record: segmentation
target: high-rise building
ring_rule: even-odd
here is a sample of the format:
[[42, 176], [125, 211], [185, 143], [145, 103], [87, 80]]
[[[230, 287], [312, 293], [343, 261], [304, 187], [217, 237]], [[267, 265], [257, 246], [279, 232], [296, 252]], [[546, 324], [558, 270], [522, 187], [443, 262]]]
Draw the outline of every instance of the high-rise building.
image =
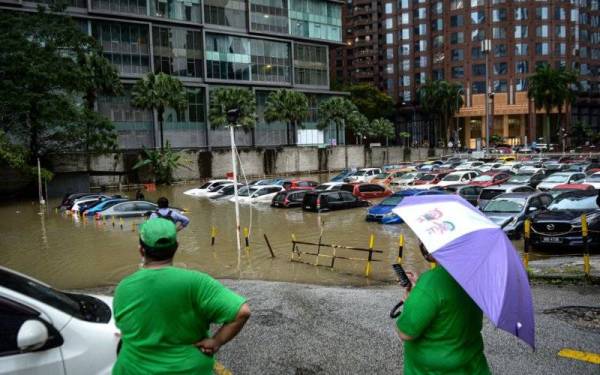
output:
[[[441, 0], [437, 1], [415, 0], [348, 0], [343, 19], [343, 46], [332, 50], [332, 78], [335, 82], [354, 83], [367, 81], [388, 92], [396, 101], [408, 130], [414, 129], [414, 119], [420, 118], [418, 111], [418, 88], [428, 79], [439, 80], [443, 79], [460, 84], [463, 90], [465, 102], [455, 118], [461, 142], [466, 146], [475, 147], [477, 139], [486, 139], [485, 105], [486, 88], [489, 95], [490, 134], [502, 136], [507, 143], [521, 144], [538, 140], [543, 132], [542, 110], [535, 111], [527, 96], [528, 78], [541, 63], [554, 67], [566, 66], [579, 74], [581, 90], [575, 105], [566, 107], [568, 123], [581, 120], [600, 132], [600, 0]], [[420, 141], [428, 136], [421, 131], [415, 140]], [[559, 139], [554, 130], [550, 135], [555, 143]], [[488, 39], [489, 52], [481, 43]]]
[[[324, 144], [333, 142], [337, 133], [330, 129], [322, 131], [316, 129], [318, 102], [331, 96], [329, 70], [329, 47], [342, 43], [342, 2], [331, 0], [72, 0], [66, 12], [78, 21], [82, 30], [95, 38], [103, 48], [105, 57], [116, 66], [124, 83], [126, 94], [120, 97], [100, 97], [97, 104], [98, 110], [113, 121], [119, 134], [119, 146], [123, 149], [137, 149], [143, 146], [152, 147], [158, 143], [157, 122], [152, 112], [132, 107], [130, 93], [133, 84], [149, 72], [162, 72], [175, 76], [183, 82], [188, 94], [188, 109], [178, 112], [169, 109], [165, 114], [164, 139], [174, 147], [219, 147], [229, 145], [228, 131], [221, 129], [211, 129], [207, 115], [211, 91], [219, 87], [244, 87], [252, 90], [256, 94], [258, 123], [252, 132], [238, 132], [235, 142], [242, 146], [278, 146], [287, 144], [287, 125], [282, 123], [265, 123], [264, 118], [265, 101], [270, 92], [281, 87], [305, 92], [309, 99], [310, 113], [297, 137], [299, 144]], [[24, 0], [0, 0], [0, 8], [33, 12], [42, 0], [35, 2]], [[336, 144], [343, 143], [344, 139], [335, 139]]]

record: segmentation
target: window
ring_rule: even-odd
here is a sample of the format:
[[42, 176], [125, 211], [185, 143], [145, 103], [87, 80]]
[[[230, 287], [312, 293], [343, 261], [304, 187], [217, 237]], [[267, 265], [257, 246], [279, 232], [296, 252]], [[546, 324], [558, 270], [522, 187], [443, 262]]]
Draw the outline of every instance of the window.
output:
[[385, 13], [388, 14], [392, 14], [393, 10], [393, 4], [391, 3], [386, 3], [385, 6]]
[[527, 91], [528, 89], [527, 80], [525, 79], [516, 79], [515, 82], [515, 87], [517, 91]]
[[[146, 16], [148, 12], [146, 0], [92, 0], [91, 7], [95, 10], [100, 10], [123, 13], [127, 13]], [[74, 0], [76, 1], [68, 1], [67, 4], [71, 6], [82, 8], [87, 8], [87, 1]], [[163, 16], [151, 11], [150, 15], [159, 17]], [[38, 2], [48, 3], [48, 0], [40, 1], [33, 1]], [[175, 6], [175, 2], [170, 2], [170, 5]], [[167, 3], [165, 0], [164, 7], [167, 7]], [[151, 8], [155, 5], [151, 1]]]
[[441, 19], [437, 19], [433, 21], [432, 22], [432, 32], [436, 32], [444, 30], [443, 29], [443, 20]]
[[409, 71], [410, 69], [410, 60], [403, 60], [402, 63], [402, 69], [405, 71]]
[[103, 48], [103, 55], [123, 74], [144, 74], [150, 71], [149, 29], [147, 25], [122, 23], [118, 22], [92, 21], [92, 36], [100, 43]]
[[394, 42], [393, 34], [391, 33], [387, 33], [386, 36], [386, 43], [389, 44], [393, 44]]
[[327, 58], [328, 52], [325, 46], [310, 45], [299, 43], [294, 43], [294, 62], [295, 82], [296, 84], [316, 86], [328, 86], [328, 71]]
[[536, 28], [536, 36], [539, 37], [548, 37], [549, 32], [548, 31], [549, 28], [548, 25], [542, 25], [537, 27]]
[[485, 1], [486, 0], [471, 0], [471, 6], [472, 8], [475, 7], [484, 5]]
[[493, 17], [493, 22], [501, 22], [506, 20], [507, 18], [507, 11], [505, 8], [502, 8], [498, 9], [494, 9], [492, 13]]
[[411, 83], [411, 77], [408, 75], [404, 75], [401, 80], [401, 86], [409, 87]]
[[393, 29], [393, 19], [391, 18], [389, 18], [385, 20], [385, 25], [386, 29]]
[[536, 43], [536, 54], [544, 56], [549, 54], [549, 43]]
[[549, 7], [540, 7], [536, 8], [536, 19], [541, 20], [548, 20], [549, 15], [548, 8]]
[[486, 67], [485, 64], [475, 64], [473, 65], [472, 66], [472, 75], [475, 76], [485, 76]]
[[399, 54], [403, 56], [409, 55], [410, 53], [410, 45], [408, 44], [402, 44], [399, 48]]
[[451, 33], [450, 40], [451, 44], [457, 44], [464, 43], [464, 32], [460, 31], [462, 32], [455, 32]]
[[525, 43], [516, 43], [515, 46], [515, 55], [519, 56], [523, 56], [528, 55], [528, 45]]
[[505, 44], [495, 44], [493, 48], [495, 57], [503, 57], [507, 56], [508, 50], [507, 45]]
[[515, 8], [515, 14], [514, 19], [518, 21], [521, 20], [527, 20], [528, 18], [528, 9], [526, 8]]
[[451, 60], [454, 61], [463, 61], [464, 59], [464, 50], [462, 49], [453, 49], [451, 52]]
[[437, 69], [432, 71], [432, 79], [435, 80], [443, 80], [444, 78], [444, 70], [440, 69]]
[[434, 13], [439, 15], [443, 14], [443, 3], [442, 1], [438, 1], [435, 3], [434, 12]]
[[566, 43], [556, 43], [555, 45], [555, 49], [554, 53], [560, 55], [560, 56], [564, 56], [566, 53]]
[[484, 94], [485, 92], [485, 81], [478, 81], [472, 83], [472, 90], [473, 94]]
[[166, 74], [187, 77], [202, 77], [203, 63], [202, 33], [199, 31], [195, 31], [171, 27], [162, 27], [154, 26], [153, 32], [154, 69], [156, 73], [162, 72]]
[[[291, 35], [308, 38], [335, 41], [342, 41], [342, 25], [341, 4], [331, 2], [316, 0], [289, 0], [289, 12]], [[210, 0], [221, 2], [224, 0]]]
[[555, 14], [554, 16], [555, 20], [566, 20], [566, 12], [565, 8], [556, 7], [555, 10]]
[[204, 17], [205, 23], [210, 24], [241, 29], [246, 29], [246, 1], [242, 0], [204, 0]]
[[258, 31], [285, 34], [289, 33], [288, 5], [287, 1], [268, 2], [268, 7], [263, 0], [250, 0], [251, 29]]
[[527, 38], [528, 36], [528, 27], [524, 25], [516, 25], [515, 28], [515, 32], [514, 36], [516, 39], [523, 38]]
[[[189, 1], [185, 0], [149, 0], [149, 14], [152, 16], [178, 20], [187, 21], [198, 23], [202, 23], [201, 7], [200, 0]], [[128, 9], [124, 12], [131, 13]], [[141, 14], [146, 15], [146, 12], [137, 14]]]
[[392, 74], [394, 73], [394, 69], [393, 64], [387, 64], [385, 70], [386, 74]]
[[387, 48], [386, 51], [386, 59], [392, 60], [394, 58], [393, 49], [391, 48]]
[[433, 48], [442, 48], [444, 44], [444, 36], [442, 35], [438, 35], [433, 38]]
[[555, 35], [560, 38], [566, 38], [566, 27], [564, 26], [557, 26], [559, 25], [555, 26]]
[[471, 33], [471, 40], [474, 41], [481, 41], [485, 39], [485, 31], [483, 30], [472, 30]]
[[250, 81], [251, 64], [250, 39], [233, 36], [214, 34], [206, 34], [206, 42], [207, 78], [234, 80], [241, 80]]
[[409, 0], [401, 0], [401, 8], [404, 9], [408, 9], [409, 7]]
[[471, 12], [471, 23], [474, 24], [480, 24], [484, 22], [485, 22], [485, 12], [483, 11], [473, 11], [475, 12]]
[[401, 38], [402, 40], [406, 40], [410, 39], [410, 29], [408, 28], [403, 28], [401, 32]]
[[501, 27], [494, 27], [493, 30], [493, 39], [505, 39], [506, 37], [506, 29]]
[[415, 52], [423, 52], [427, 50], [427, 41], [425, 40], [419, 40], [414, 43], [414, 48]]
[[465, 78], [464, 77], [464, 69], [461, 65], [460, 67], [452, 67], [451, 70], [451, 74], [452, 78], [457, 79]]
[[463, 9], [464, 7], [464, 5], [463, 0], [451, 0], [450, 3], [450, 9], [453, 10]]
[[427, 9], [425, 8], [418, 8], [413, 11], [413, 19], [422, 20], [426, 19], [427, 15]]
[[401, 14], [401, 18], [400, 23], [404, 25], [408, 25], [409, 23], [409, 13], [404, 12], [404, 13]]
[[528, 61], [524, 60], [520, 60], [522, 61], [517, 61], [515, 64], [515, 72], [519, 74], [525, 74], [529, 72], [529, 66]]
[[504, 62], [499, 62], [501, 63], [496, 63], [493, 65], [494, 69], [494, 75], [503, 75], [507, 74], [508, 70], [508, 63]]
[[462, 15], [452, 15], [450, 19], [450, 23], [451, 27], [463, 27], [464, 25], [464, 16]]
[[471, 52], [471, 58], [474, 60], [484, 59], [484, 54], [480, 47], [472, 47]]
[[417, 36], [423, 36], [427, 34], [427, 25], [425, 24], [418, 24], [414, 29], [414, 35]]

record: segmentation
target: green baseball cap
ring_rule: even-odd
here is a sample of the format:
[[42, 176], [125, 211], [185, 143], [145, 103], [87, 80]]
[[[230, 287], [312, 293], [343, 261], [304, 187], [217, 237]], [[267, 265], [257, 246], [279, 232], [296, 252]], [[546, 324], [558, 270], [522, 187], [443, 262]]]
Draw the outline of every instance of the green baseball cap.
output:
[[159, 250], [162, 249], [169, 249], [177, 243], [177, 233], [176, 226], [172, 221], [161, 218], [155, 218], [145, 221], [140, 227], [140, 239], [143, 244], [151, 248]]

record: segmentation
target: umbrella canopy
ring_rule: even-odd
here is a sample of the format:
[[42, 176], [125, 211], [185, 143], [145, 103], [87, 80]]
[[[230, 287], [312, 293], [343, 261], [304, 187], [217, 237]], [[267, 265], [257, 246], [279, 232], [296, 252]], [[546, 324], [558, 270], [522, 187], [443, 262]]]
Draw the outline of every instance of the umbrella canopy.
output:
[[441, 195], [437, 196], [415, 196], [406, 198], [392, 211], [405, 221], [433, 256], [455, 279], [482, 310], [495, 326], [516, 336], [534, 348], [534, 318], [532, 297], [527, 275], [516, 250], [501, 228], [486, 217], [465, 200], [456, 195]]

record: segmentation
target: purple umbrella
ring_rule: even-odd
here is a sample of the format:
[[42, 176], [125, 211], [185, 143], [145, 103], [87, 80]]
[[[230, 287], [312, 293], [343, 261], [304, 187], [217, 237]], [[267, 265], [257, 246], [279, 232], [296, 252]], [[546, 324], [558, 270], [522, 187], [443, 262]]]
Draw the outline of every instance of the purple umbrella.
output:
[[476, 303], [495, 326], [517, 336], [535, 349], [534, 337], [535, 330], [532, 297], [527, 275], [516, 250], [501, 228], [492, 222], [465, 200], [455, 195], [437, 195], [433, 196], [413, 196], [404, 198], [393, 212], [404, 220], [434, 257], [453, 277]]

